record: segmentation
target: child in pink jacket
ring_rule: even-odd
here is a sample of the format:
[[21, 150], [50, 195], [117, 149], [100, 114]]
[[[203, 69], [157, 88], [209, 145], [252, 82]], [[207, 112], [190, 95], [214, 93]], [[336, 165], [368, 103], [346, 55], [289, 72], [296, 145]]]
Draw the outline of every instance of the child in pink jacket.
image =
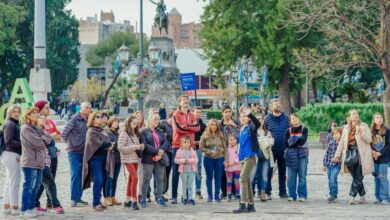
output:
[[[191, 143], [191, 140], [189, 136], [184, 136], [186, 137], [181, 138], [181, 148], [177, 151], [175, 159], [174, 158], [175, 163], [179, 165], [179, 168], [178, 168], [182, 182], [182, 189], [183, 203], [184, 205], [188, 204], [195, 205], [195, 201], [193, 199], [193, 190], [195, 174], [197, 171], [197, 166], [198, 160], [196, 152], [190, 147]], [[188, 196], [187, 194], [188, 191]]]
[[238, 152], [237, 145], [237, 139], [235, 135], [230, 135], [228, 138], [228, 161], [225, 165], [225, 170], [227, 181], [227, 191], [228, 201], [231, 201], [232, 197], [232, 186], [233, 182], [235, 184], [236, 198], [240, 200], [240, 185], [239, 181], [240, 175], [240, 164], [238, 155], [237, 150]]

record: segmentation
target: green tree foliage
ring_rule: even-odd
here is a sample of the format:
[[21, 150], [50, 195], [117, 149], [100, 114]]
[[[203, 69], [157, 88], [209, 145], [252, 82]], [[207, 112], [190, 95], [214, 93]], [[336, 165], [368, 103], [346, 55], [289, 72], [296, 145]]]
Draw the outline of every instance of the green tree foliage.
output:
[[[80, 60], [80, 56], [78, 50], [79, 43], [78, 38], [78, 22], [76, 18], [70, 14], [72, 13], [64, 9], [71, 0], [52, 0], [46, 2], [46, 23], [47, 65], [51, 72], [52, 90], [52, 96], [57, 97], [66, 88], [76, 80], [78, 75], [77, 66]], [[4, 4], [11, 9], [6, 11], [17, 11], [17, 22], [16, 26], [15, 37], [8, 39], [13, 42], [7, 45], [7, 49], [2, 55], [0, 52], [0, 63], [5, 65], [0, 65], [4, 68], [0, 70], [2, 90], [0, 92], [0, 103], [4, 93], [18, 77], [28, 77], [30, 69], [33, 67], [34, 25], [34, 1], [28, 0], [0, 0]], [[12, 20], [1, 19], [0, 23], [2, 22], [12, 24]]]

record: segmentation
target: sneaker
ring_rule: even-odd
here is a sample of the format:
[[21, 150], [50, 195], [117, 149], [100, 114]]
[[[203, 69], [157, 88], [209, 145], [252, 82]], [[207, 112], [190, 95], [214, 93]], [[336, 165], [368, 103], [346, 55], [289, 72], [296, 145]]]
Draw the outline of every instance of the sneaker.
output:
[[[37, 214], [38, 216], [42, 216], [46, 215], [46, 212], [48, 210], [41, 208], [37, 207], [39, 208], [35, 208], [31, 211]], [[45, 210], [46, 210], [46, 211], [42, 211]]]
[[261, 192], [258, 192], [257, 194], [257, 198], [261, 198]]
[[139, 210], [139, 208], [137, 204], [137, 202], [133, 202], [132, 205], [132, 210]]
[[287, 197], [289, 198], [286, 200], [290, 202], [295, 201], [295, 199], [291, 197]]
[[171, 204], [177, 204], [177, 198], [172, 198]]
[[34, 212], [31, 211], [31, 210], [28, 210], [20, 212], [20, 217], [23, 218], [35, 218], [39, 216]]
[[86, 206], [88, 205], [88, 202], [81, 200], [76, 203]]
[[71, 203], [71, 207], [77, 207], [77, 202], [72, 200]]
[[278, 196], [280, 196], [280, 198], [288, 198], [288, 197], [287, 193], [282, 193]]
[[191, 198], [188, 202], [188, 204], [193, 205], [195, 205], [195, 201], [192, 199]]
[[169, 200], [167, 196], [166, 195], [162, 195], [162, 200], [163, 198], [166, 203], [168, 200]]
[[147, 202], [150, 203], [152, 202], [150, 196], [148, 199], [147, 197]]
[[130, 208], [132, 205], [132, 201], [127, 201], [129, 202], [124, 202], [124, 207]]
[[8, 209], [3, 209], [2, 212], [2, 214], [7, 215], [11, 214], [11, 208], [6, 208]]
[[306, 202], [308, 200], [305, 198], [299, 198], [298, 201], [301, 202]]
[[215, 195], [215, 200], [217, 203], [221, 203], [221, 198], [219, 198], [218, 194], [216, 197]]
[[162, 198], [161, 198], [157, 200], [156, 204], [161, 207], [166, 207], [167, 206], [165, 202]]
[[381, 204], [382, 201], [380, 200], [376, 200], [375, 199], [374, 204]]
[[98, 205], [92, 208], [97, 212], [103, 212], [105, 209], [101, 206], [103, 205]]
[[390, 201], [384, 200], [381, 202], [381, 205], [390, 205]]
[[183, 199], [182, 202], [183, 205], [187, 205], [188, 204], [188, 200], [187, 199]]
[[196, 192], [196, 197], [198, 200], [202, 200], [203, 198], [201, 194], [201, 192]]
[[360, 204], [365, 204], [366, 202], [365, 197], [364, 196], [360, 196], [359, 203]]
[[335, 203], [337, 198], [338, 197], [331, 196], [327, 199], [328, 203]]
[[236, 195], [236, 199], [235, 197], [236, 200], [240, 200], [241, 196], [240, 198], [240, 195]]
[[231, 202], [232, 200], [232, 196], [230, 194], [227, 198], [227, 202]]
[[355, 197], [353, 197], [351, 196], [349, 200], [349, 204], [351, 205], [355, 205], [356, 204]]
[[141, 202], [141, 206], [142, 208], [146, 208], [147, 205], [146, 200], [142, 200]]
[[207, 202], [212, 202], [213, 201], [213, 197], [212, 196], [208, 196]]
[[46, 205], [47, 210], [48, 209], [52, 209], [53, 208], [51, 204], [49, 203], [47, 204]]
[[272, 200], [272, 198], [271, 194], [268, 194], [267, 196], [267, 200]]
[[47, 212], [47, 209], [39, 207], [36, 207], [37, 210], [43, 212]]
[[57, 214], [64, 214], [64, 209], [63, 208], [59, 206], [59, 207], [54, 208], [53, 211], [54, 212]]
[[20, 215], [20, 209], [12, 209], [11, 211], [11, 215], [14, 216]]

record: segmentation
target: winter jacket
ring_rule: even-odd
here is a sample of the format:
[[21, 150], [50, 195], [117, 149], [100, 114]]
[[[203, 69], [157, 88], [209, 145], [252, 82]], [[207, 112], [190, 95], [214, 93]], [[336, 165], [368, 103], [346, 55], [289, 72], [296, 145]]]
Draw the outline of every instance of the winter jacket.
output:
[[83, 154], [85, 145], [87, 130], [87, 124], [86, 126], [87, 121], [82, 117], [80, 113], [79, 113], [75, 115], [66, 123], [62, 132], [62, 136], [65, 141], [67, 144], [67, 151], [76, 153]]
[[225, 171], [228, 172], [240, 171], [240, 163], [239, 161], [237, 149], [236, 150], [234, 146], [229, 146], [227, 150], [228, 152], [228, 163], [232, 164], [235, 163], [234, 165], [229, 166], [225, 167]]
[[274, 143], [274, 140], [270, 132], [267, 132], [259, 128], [257, 134], [258, 132], [258, 138], [260, 150], [261, 150], [265, 158], [270, 161], [270, 167], [274, 167], [274, 163], [275, 163], [272, 150], [272, 147]]
[[17, 153], [17, 154], [21, 155], [22, 151], [22, 147], [20, 137], [20, 130], [19, 121], [13, 118], [9, 117], [6, 122], [3, 129], [4, 133], [5, 151]]
[[[224, 158], [225, 162], [229, 161], [228, 160], [228, 157], [226, 143], [225, 139], [222, 137], [217, 136], [213, 137], [206, 137], [206, 134], [203, 134], [200, 141], [200, 146], [199, 150], [204, 153], [204, 156], [208, 158], [215, 159]], [[213, 151], [215, 151], [217, 155], [213, 156], [212, 155]]]
[[264, 122], [265, 124], [265, 128], [269, 131], [270, 131], [275, 141], [274, 145], [272, 148], [273, 151], [277, 151], [280, 152], [284, 151], [286, 147], [285, 142], [285, 133], [289, 126], [289, 120], [287, 115], [283, 113], [281, 115], [277, 117], [272, 114], [267, 115]]
[[176, 149], [180, 148], [180, 142], [181, 138], [185, 136], [189, 136], [191, 140], [191, 147], [195, 147], [194, 141], [195, 135], [195, 133], [200, 131], [200, 127], [197, 121], [196, 117], [193, 113], [189, 111], [186, 113], [182, 112], [180, 108], [178, 108], [175, 112], [173, 116], [173, 140], [172, 147]]
[[308, 134], [308, 129], [306, 128], [301, 125], [298, 127], [292, 127], [288, 129], [287, 130], [285, 136], [285, 144], [287, 147], [284, 155], [286, 166], [295, 169], [299, 169], [300, 159], [304, 158], [308, 156], [307, 140]]
[[169, 124], [168, 124], [167, 120], [161, 120], [159, 124], [159, 127], [158, 127], [164, 134], [165, 135], [169, 145], [169, 147], [168, 151], [171, 151], [172, 147], [173, 130], [172, 126]]
[[163, 132], [159, 129], [155, 130], [159, 138], [160, 146], [160, 147], [155, 146], [155, 141], [151, 129], [147, 128], [147, 129], [142, 130], [140, 139], [141, 143], [145, 145], [145, 147], [143, 153], [141, 162], [144, 164], [156, 164], [156, 162], [152, 158], [158, 154], [159, 150], [164, 150], [162, 151], [167, 152], [169, 146], [165, 136]]
[[387, 128], [385, 128], [385, 130], [383, 134], [378, 134], [378, 130], [375, 130], [373, 135], [371, 136], [376, 137], [374, 136], [379, 135], [382, 140], [381, 139], [383, 146], [384, 144], [383, 149], [380, 150], [376, 149], [374, 143], [373, 145], [374, 139], [374, 137], [371, 145], [372, 145], [373, 150], [378, 151], [382, 154], [381, 155], [377, 160], [374, 160], [374, 163], [379, 164], [386, 164], [390, 162], [390, 130]]
[[175, 163], [179, 165], [178, 169], [179, 173], [183, 173], [184, 171], [184, 166], [187, 165], [191, 165], [191, 168], [194, 173], [197, 172], [197, 168], [198, 158], [196, 152], [191, 148], [190, 147], [191, 155], [189, 159], [187, 159], [189, 164], [185, 164], [186, 157], [185, 159], [182, 152], [182, 149], [179, 149], [176, 154], [174, 161]]
[[120, 164], [121, 162], [120, 154], [118, 148], [118, 136], [119, 136], [117, 131], [114, 131], [109, 128], [108, 128], [105, 130], [109, 138], [110, 142], [115, 142], [112, 153], [113, 153], [115, 160], [115, 164]]
[[124, 163], [137, 163], [139, 162], [139, 158], [136, 152], [137, 149], [138, 151], [138, 147], [137, 147], [140, 143], [139, 137], [136, 135], [130, 137], [125, 131], [122, 131], [119, 136], [118, 141], [118, 147], [121, 157], [121, 162]]
[[203, 121], [202, 119], [199, 119], [200, 131], [195, 133], [195, 142], [198, 142], [198, 144], [196, 144], [196, 149], [199, 150], [199, 142], [207, 126]]
[[239, 148], [239, 157], [240, 161], [245, 160], [245, 159], [258, 154], [259, 152], [259, 145], [257, 135], [257, 131], [261, 124], [260, 123], [258, 119], [251, 113], [248, 116], [251, 120], [250, 124], [249, 124], [244, 127], [240, 128], [238, 136]]

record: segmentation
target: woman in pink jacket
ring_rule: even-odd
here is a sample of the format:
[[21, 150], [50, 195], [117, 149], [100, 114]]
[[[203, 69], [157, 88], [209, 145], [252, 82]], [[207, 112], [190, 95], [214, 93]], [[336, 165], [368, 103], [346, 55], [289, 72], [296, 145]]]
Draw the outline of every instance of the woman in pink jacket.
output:
[[[190, 147], [191, 143], [191, 140], [189, 136], [184, 136], [186, 137], [181, 138], [181, 144], [180, 148], [177, 152], [175, 158], [175, 163], [179, 165], [178, 169], [182, 182], [182, 188], [183, 204], [186, 205], [186, 204], [195, 205], [195, 201], [193, 199], [193, 194], [194, 178], [197, 171], [197, 166], [198, 160], [196, 152]], [[187, 194], [188, 191], [188, 196]]]

